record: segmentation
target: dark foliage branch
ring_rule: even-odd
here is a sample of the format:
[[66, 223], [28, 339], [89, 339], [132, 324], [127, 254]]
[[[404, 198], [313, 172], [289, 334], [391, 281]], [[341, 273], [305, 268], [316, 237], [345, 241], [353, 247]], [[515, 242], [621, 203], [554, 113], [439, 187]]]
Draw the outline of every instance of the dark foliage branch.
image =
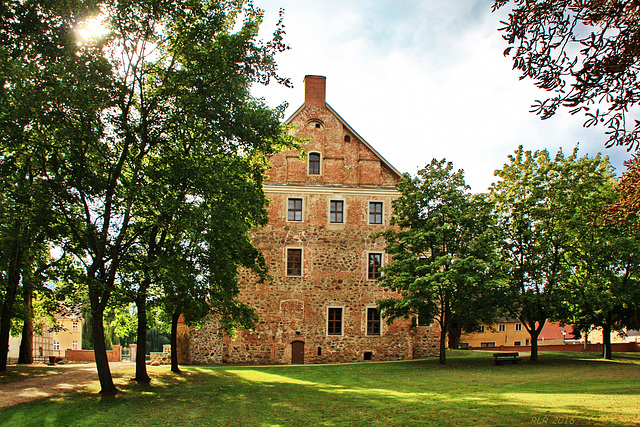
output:
[[531, 110], [545, 120], [554, 115], [560, 107], [567, 107], [571, 114], [583, 113], [586, 117], [584, 127], [602, 125], [606, 127], [606, 147], [625, 146], [629, 151], [639, 149], [640, 125], [637, 106], [640, 100], [640, 84], [638, 80], [640, 45], [640, 3], [636, 0], [494, 0], [493, 11], [508, 5], [512, 7], [508, 20], [502, 22], [503, 37], [509, 45], [504, 54], [513, 57], [513, 67], [521, 72], [521, 79], [532, 78], [537, 86], [553, 93], [548, 99], [535, 101]]

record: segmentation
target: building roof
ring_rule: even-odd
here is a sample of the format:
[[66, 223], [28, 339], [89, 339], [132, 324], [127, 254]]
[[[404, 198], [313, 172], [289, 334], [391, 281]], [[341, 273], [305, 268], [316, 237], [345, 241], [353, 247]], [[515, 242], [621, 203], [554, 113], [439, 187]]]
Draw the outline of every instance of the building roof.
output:
[[82, 320], [81, 305], [79, 304], [72, 305], [68, 304], [60, 303], [59, 304], [58, 312], [53, 316], [57, 319], [63, 319]]
[[540, 340], [563, 339], [569, 339], [573, 338], [573, 329], [574, 329], [572, 325], [565, 325], [563, 326], [558, 323], [546, 322], [540, 334], [539, 338]]

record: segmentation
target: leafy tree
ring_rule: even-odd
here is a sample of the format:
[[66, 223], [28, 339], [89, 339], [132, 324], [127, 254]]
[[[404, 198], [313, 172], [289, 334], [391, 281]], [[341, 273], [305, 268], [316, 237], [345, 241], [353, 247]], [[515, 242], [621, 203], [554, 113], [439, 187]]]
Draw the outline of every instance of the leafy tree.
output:
[[[178, 139], [173, 147], [164, 150], [150, 161], [149, 175], [153, 177], [153, 184], [144, 188], [150, 205], [155, 207], [153, 211], [140, 213], [141, 220], [133, 226], [144, 229], [130, 259], [133, 282], [137, 287], [136, 298], [138, 317], [139, 354], [144, 355], [146, 323], [146, 302], [152, 291], [172, 317], [174, 345], [178, 318], [183, 313], [189, 323], [197, 323], [212, 310], [225, 312], [239, 306], [235, 299], [238, 293], [237, 276], [238, 267], [252, 268], [264, 276], [264, 263], [260, 254], [251, 244], [249, 233], [251, 228], [266, 224], [267, 218], [265, 206], [267, 201], [262, 189], [262, 178], [267, 166], [264, 155], [255, 151], [247, 151], [240, 156], [219, 155], [214, 153], [207, 156], [187, 156], [194, 147], [193, 141]], [[144, 382], [147, 377], [145, 360], [137, 360], [136, 380]], [[177, 359], [174, 353], [172, 370], [178, 372]]]
[[266, 277], [266, 265], [260, 252], [252, 245], [249, 232], [254, 227], [267, 224], [267, 216], [265, 207], [266, 201], [259, 177], [243, 176], [242, 171], [253, 171], [261, 176], [265, 163], [256, 162], [247, 156], [243, 158], [214, 160], [227, 165], [219, 165], [214, 169], [220, 171], [219, 176], [210, 176], [212, 180], [219, 179], [223, 181], [213, 185], [214, 192], [192, 204], [190, 212], [184, 212], [172, 224], [160, 258], [159, 269], [154, 277], [163, 287], [162, 304], [166, 312], [171, 315], [172, 371], [178, 372], [177, 343], [177, 326], [180, 315], [184, 316], [185, 323], [192, 325], [200, 324], [208, 315], [214, 316], [226, 331], [239, 327], [252, 327], [256, 319], [252, 309], [236, 300], [239, 293], [238, 274], [240, 268], [247, 269], [262, 278]]
[[501, 179], [492, 185], [491, 194], [495, 202], [497, 219], [497, 229], [500, 236], [500, 254], [507, 278], [507, 311], [513, 316], [521, 320], [531, 337], [531, 361], [538, 361], [537, 339], [546, 321], [559, 316], [564, 296], [560, 289], [570, 276], [573, 270], [572, 250], [581, 236], [574, 231], [587, 221], [589, 213], [598, 205], [597, 193], [611, 176], [611, 167], [607, 159], [602, 159], [599, 155], [592, 159], [587, 157], [577, 158], [577, 147], [568, 158], [560, 150], [553, 159], [546, 150], [533, 152], [525, 151], [521, 145], [515, 154], [509, 156], [509, 162], [495, 174]]
[[132, 342], [131, 337], [135, 337], [136, 327], [136, 314], [132, 304], [128, 304], [118, 307], [110, 307], [105, 313], [105, 329], [106, 333], [105, 338], [113, 345], [126, 345]]
[[[69, 230], [69, 244], [84, 270], [82, 280], [86, 284], [91, 307], [92, 337], [102, 394], [109, 395], [116, 393], [106, 356], [103, 316], [113, 294], [121, 288], [119, 274], [123, 260], [142, 235], [146, 228], [133, 226], [151, 217], [154, 210], [144, 189], [155, 184], [149, 165], [178, 142], [191, 147], [185, 155], [189, 157], [225, 156], [234, 157], [257, 151], [269, 156], [284, 140], [280, 119], [283, 109], [270, 110], [263, 102], [250, 97], [249, 89], [252, 83], [289, 82], [278, 77], [273, 55], [286, 48], [282, 43], [282, 27], [278, 26], [271, 41], [264, 43], [256, 38], [263, 13], [245, 1], [110, 1], [99, 1], [109, 32], [104, 38], [79, 43], [74, 31], [88, 10], [82, 2], [70, 2], [58, 7], [55, 3], [10, 2], [8, 10], [16, 27], [36, 26], [49, 37], [62, 58], [42, 64], [38, 63], [40, 56], [18, 52], [20, 65], [29, 65], [41, 72], [33, 80], [44, 84], [49, 76], [54, 76], [54, 91], [44, 91], [45, 100], [61, 120], [51, 127], [53, 138], [47, 139], [46, 174], [58, 177], [52, 192], [56, 202], [55, 211], [61, 213]], [[20, 28], [12, 28], [17, 47], [26, 36]], [[38, 125], [45, 121], [47, 114], [39, 113], [33, 120]], [[10, 78], [19, 80], [16, 66]]]
[[[0, 298], [1, 302], [0, 341], [0, 370], [5, 370], [9, 331], [15, 301], [22, 294], [28, 306], [31, 296], [34, 276], [39, 276], [39, 260], [48, 250], [47, 243], [59, 235], [58, 224], [53, 206], [54, 188], [61, 182], [57, 171], [47, 168], [50, 153], [49, 146], [57, 137], [57, 132], [68, 127], [68, 120], [77, 114], [77, 110], [68, 110], [66, 117], [61, 113], [71, 91], [63, 83], [78, 70], [64, 67], [68, 60], [69, 48], [76, 44], [69, 36], [69, 28], [78, 16], [94, 10], [91, 5], [79, 2], [73, 6], [77, 14], [71, 14], [69, 4], [53, 2], [9, 1], [0, 4], [0, 172], [3, 178], [0, 188]], [[78, 84], [74, 89], [80, 91]]]
[[[492, 272], [492, 256], [495, 252], [489, 234], [491, 218], [490, 209], [483, 197], [473, 196], [469, 193], [462, 171], [454, 171], [452, 163], [435, 159], [413, 178], [406, 173], [398, 185], [401, 196], [393, 202], [393, 213], [391, 224], [399, 226], [381, 233], [387, 243], [385, 251], [393, 258], [383, 269], [384, 273], [379, 279], [383, 287], [396, 290], [402, 297], [386, 299], [378, 302], [383, 315], [391, 320], [415, 314], [422, 320], [436, 319], [441, 328], [440, 343], [440, 364], [446, 364], [446, 332], [463, 327], [471, 328], [479, 321], [495, 312], [491, 299], [497, 281]], [[475, 313], [476, 321], [470, 320]]]
[[466, 223], [471, 228], [467, 237], [476, 239], [470, 246], [470, 254], [479, 258], [486, 266], [485, 270], [480, 270], [482, 264], [471, 264], [476, 270], [472, 269], [467, 272], [460, 270], [461, 275], [468, 274], [472, 280], [461, 286], [454, 295], [455, 300], [452, 305], [456, 308], [449, 315], [447, 331], [449, 343], [448, 348], [453, 349], [459, 348], [461, 334], [478, 332], [481, 325], [494, 323], [502, 312], [504, 294], [503, 289], [503, 278], [498, 263], [493, 211], [493, 204], [486, 194], [476, 194], [471, 196], [470, 203], [465, 207], [469, 210], [467, 214], [475, 220], [476, 224]]
[[[574, 231], [577, 237], [572, 260], [575, 266], [563, 289], [566, 294], [565, 301], [565, 316], [569, 322], [581, 325], [583, 330], [589, 330], [595, 326], [603, 329], [603, 355], [605, 359], [612, 359], [611, 334], [612, 330], [623, 334], [625, 328], [638, 328], [638, 309], [640, 302], [640, 263], [637, 258], [640, 251], [640, 231], [628, 222], [620, 223], [607, 223], [602, 219], [608, 214], [603, 208], [592, 211], [590, 220], [578, 226]], [[592, 197], [599, 199], [602, 207], [616, 198], [615, 189], [615, 177], [609, 175], [598, 192]]]
[[522, 73], [522, 78], [532, 78], [538, 87], [554, 93], [549, 99], [535, 102], [533, 109], [543, 120], [553, 116], [560, 107], [567, 107], [572, 114], [582, 112], [586, 115], [585, 127], [605, 124], [608, 140], [605, 146], [624, 145], [629, 150], [636, 150], [639, 146], [640, 121], [634, 108], [640, 100], [640, 82], [637, 77], [640, 66], [637, 52], [640, 47], [640, 3], [636, 0], [494, 0], [493, 10], [508, 6], [512, 7], [508, 20], [504, 25], [504, 38], [509, 45], [504, 54], [513, 56], [514, 67]]
[[639, 223], [640, 199], [640, 187], [638, 184], [640, 181], [640, 156], [634, 154], [632, 158], [624, 163], [626, 169], [620, 179], [616, 190], [619, 196], [616, 200], [611, 201], [607, 206], [607, 211], [603, 221], [609, 223], [616, 223], [620, 225], [624, 228], [629, 227], [637, 227]]

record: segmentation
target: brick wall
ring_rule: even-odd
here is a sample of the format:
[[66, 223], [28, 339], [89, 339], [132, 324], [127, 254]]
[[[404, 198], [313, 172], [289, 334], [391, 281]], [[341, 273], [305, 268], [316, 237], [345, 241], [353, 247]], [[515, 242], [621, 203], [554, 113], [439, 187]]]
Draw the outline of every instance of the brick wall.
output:
[[434, 324], [428, 327], [423, 326], [419, 326], [414, 329], [412, 338], [413, 344], [413, 358], [421, 358], [439, 355], [440, 335], [440, 328], [434, 321]]
[[321, 173], [317, 175], [307, 175], [307, 163], [301, 160], [299, 151], [286, 151], [278, 153], [270, 158], [271, 166], [266, 183], [311, 185], [377, 187], [394, 188], [399, 177], [386, 163], [381, 161], [377, 154], [349, 128], [345, 126], [332, 110], [317, 107], [304, 109], [295, 118], [296, 133], [303, 137], [312, 139], [304, 146], [308, 153], [321, 153]]
[[[95, 355], [93, 350], [77, 350], [67, 349], [65, 353], [65, 359], [68, 361], [95, 361]], [[118, 362], [122, 360], [121, 353], [121, 346], [114, 345], [111, 350], [106, 350], [108, 361], [111, 362]]]

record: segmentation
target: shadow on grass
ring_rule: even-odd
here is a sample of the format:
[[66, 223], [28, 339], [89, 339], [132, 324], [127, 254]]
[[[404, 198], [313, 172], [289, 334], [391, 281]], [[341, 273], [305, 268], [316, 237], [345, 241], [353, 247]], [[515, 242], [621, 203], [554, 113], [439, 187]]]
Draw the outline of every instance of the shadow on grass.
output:
[[27, 380], [31, 378], [39, 378], [59, 374], [61, 373], [60, 369], [55, 367], [45, 366], [23, 365], [9, 365], [6, 371], [0, 373], [0, 385], [15, 382]]
[[152, 385], [139, 385], [124, 377], [117, 382], [121, 392], [114, 400], [102, 401], [88, 394], [60, 397], [3, 411], [0, 423], [4, 425], [108, 425], [128, 423], [138, 425], [253, 425], [260, 426], [283, 425], [378, 425], [390, 426], [433, 425], [525, 425], [551, 424], [598, 425], [629, 425], [634, 423], [636, 408], [640, 406], [638, 368], [635, 363], [600, 364], [593, 360], [550, 355], [537, 364], [493, 366], [491, 357], [455, 355], [444, 369], [431, 359], [398, 363], [365, 363], [346, 365], [251, 367], [229, 366], [185, 367], [179, 376], [163, 370], [152, 371]]

